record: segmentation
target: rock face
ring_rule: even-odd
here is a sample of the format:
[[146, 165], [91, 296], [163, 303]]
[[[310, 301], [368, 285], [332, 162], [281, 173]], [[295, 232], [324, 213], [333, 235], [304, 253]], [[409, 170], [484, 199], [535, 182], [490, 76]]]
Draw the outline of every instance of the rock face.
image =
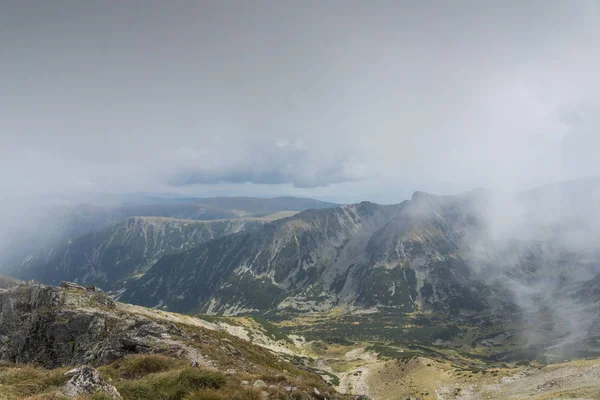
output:
[[62, 394], [69, 397], [76, 397], [82, 395], [89, 395], [97, 393], [101, 393], [113, 399], [123, 399], [115, 387], [105, 382], [98, 372], [93, 368], [89, 366], [82, 366], [66, 372], [68, 373], [65, 374], [71, 378], [65, 385], [62, 390]]
[[34, 283], [29, 283], [6, 289], [0, 289], [0, 359], [21, 363], [40, 363], [48, 367], [88, 364], [97, 365], [108, 363], [129, 354], [137, 353], [160, 352], [168, 354], [184, 354], [186, 350], [184, 345], [171, 339], [173, 337], [184, 333], [172, 324], [160, 324], [142, 316], [123, 312], [117, 309], [114, 302], [103, 292], [93, 287], [85, 287], [65, 282], [61, 287], [53, 287]]

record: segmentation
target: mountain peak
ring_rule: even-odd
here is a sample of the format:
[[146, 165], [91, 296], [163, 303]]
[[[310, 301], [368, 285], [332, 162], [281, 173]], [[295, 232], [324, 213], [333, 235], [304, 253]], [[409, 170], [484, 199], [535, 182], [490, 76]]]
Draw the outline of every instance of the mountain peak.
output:
[[415, 191], [411, 197], [411, 201], [414, 202], [423, 200], [432, 199], [438, 197], [438, 196], [426, 192], [420, 191]]

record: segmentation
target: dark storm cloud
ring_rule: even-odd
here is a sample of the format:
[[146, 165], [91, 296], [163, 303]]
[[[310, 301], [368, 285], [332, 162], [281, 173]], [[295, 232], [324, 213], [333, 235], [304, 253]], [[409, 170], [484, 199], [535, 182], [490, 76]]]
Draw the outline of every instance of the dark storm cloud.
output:
[[338, 183], [356, 181], [367, 178], [362, 173], [360, 163], [350, 160], [348, 156], [326, 153], [309, 149], [300, 141], [292, 141], [279, 140], [272, 144], [263, 142], [260, 146], [254, 143], [248, 147], [241, 148], [229, 147], [220, 149], [211, 147], [209, 151], [199, 152], [188, 149], [181, 149], [174, 154], [180, 169], [168, 177], [167, 182], [172, 185], [179, 186], [197, 184], [248, 183], [272, 185], [291, 184], [297, 188], [310, 188], [323, 187]]
[[264, 169], [253, 166], [243, 167], [228, 170], [210, 171], [184, 171], [167, 181], [170, 184], [176, 186], [199, 184], [238, 183], [249, 183], [275, 185], [282, 184], [291, 184], [298, 188], [314, 188], [339, 183], [358, 180], [345, 170], [343, 163], [326, 168], [319, 169], [309, 176], [303, 176], [302, 170], [302, 165], [294, 164], [281, 165], [273, 164]]

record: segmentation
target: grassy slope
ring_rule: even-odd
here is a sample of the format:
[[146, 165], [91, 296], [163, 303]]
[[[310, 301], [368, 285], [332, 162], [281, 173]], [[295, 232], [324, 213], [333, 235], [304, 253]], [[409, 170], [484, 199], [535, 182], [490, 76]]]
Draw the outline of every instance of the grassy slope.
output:
[[[97, 312], [106, 316], [107, 320], [116, 316], [122, 319], [132, 318], [149, 319], [160, 325], [176, 325], [162, 343], [158, 343], [150, 350], [164, 354], [134, 355], [119, 359], [111, 364], [98, 366], [100, 373], [121, 392], [125, 400], [242, 399], [295, 399], [308, 398], [316, 389], [330, 399], [345, 399], [308, 367], [290, 362], [291, 357], [276, 353], [252, 342], [261, 341], [266, 344], [280, 342], [287, 343], [274, 326], [251, 319], [239, 323], [233, 319], [227, 326], [234, 334], [239, 327], [246, 333], [246, 340], [230, 333], [220, 325], [192, 317], [118, 303], [110, 308], [99, 302], [96, 293], [81, 287], [74, 286], [60, 289], [65, 296], [65, 303], [62, 307], [75, 312], [80, 309], [83, 313]], [[68, 368], [49, 370], [33, 365], [18, 365], [6, 363], [0, 365], [0, 400], [53, 400], [65, 381], [64, 374]], [[260, 379], [267, 385], [257, 390], [251, 384]], [[191, 360], [199, 360], [201, 368], [190, 368]], [[0, 280], [1, 286], [13, 286], [16, 282]], [[255, 336], [251, 338], [243, 324], [248, 326]], [[101, 400], [98, 395], [92, 400]]]
[[[336, 396], [313, 375], [307, 372], [282, 369], [279, 374], [273, 373], [256, 374], [250, 373], [227, 373], [214, 369], [190, 367], [187, 362], [161, 355], [135, 355], [99, 368], [101, 375], [119, 390], [124, 399], [147, 400], [214, 400], [225, 399], [250, 400], [267, 398], [276, 399], [287, 399], [304, 398], [317, 387], [329, 396]], [[4, 400], [46, 400], [55, 399], [60, 392], [60, 388], [66, 381], [64, 374], [68, 368], [49, 370], [22, 365], [17, 366], [4, 364], [0, 368], [0, 398]], [[105, 398], [101, 393], [90, 396], [83, 396], [79, 399], [101, 400]], [[255, 388], [249, 383], [261, 378], [266, 386], [261, 388]], [[294, 387], [293, 392], [287, 391], [288, 387]]]

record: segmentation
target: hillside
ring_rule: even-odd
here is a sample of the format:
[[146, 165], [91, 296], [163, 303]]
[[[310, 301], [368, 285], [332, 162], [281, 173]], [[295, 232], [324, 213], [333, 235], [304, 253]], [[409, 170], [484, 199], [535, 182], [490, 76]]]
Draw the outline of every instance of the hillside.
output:
[[[123, 295], [123, 300], [154, 306], [162, 304], [171, 310], [227, 313], [257, 310], [263, 312], [276, 309], [305, 310], [327, 310], [341, 303], [363, 307], [396, 307], [408, 312], [435, 307], [447, 311], [458, 311], [464, 308], [473, 310], [482, 309], [481, 301], [476, 299], [469, 281], [470, 273], [458, 251], [469, 220], [475, 217], [462, 209], [461, 198], [443, 198], [417, 193], [412, 200], [395, 206], [380, 206], [368, 202], [331, 209], [306, 211], [251, 232], [232, 235], [203, 244], [185, 252], [161, 259], [142, 278], [131, 283]], [[188, 276], [184, 282], [178, 276]]]
[[[98, 289], [67, 283], [54, 287], [2, 278], [0, 282], [0, 361], [0, 398], [8, 400], [47, 400], [61, 398], [58, 394], [65, 391], [68, 369], [86, 364], [94, 366], [102, 377], [126, 400], [201, 400], [318, 399], [394, 400], [398, 399], [449, 400], [524, 398], [542, 400], [553, 398], [578, 399], [595, 399], [599, 393], [600, 362], [598, 358], [554, 364], [502, 361], [484, 356], [471, 346], [448, 348], [432, 345], [372, 344], [339, 338], [311, 339], [297, 334], [291, 335], [260, 319], [245, 317], [190, 316], [114, 302]], [[79, 396], [79, 400], [107, 399], [105, 395]], [[190, 368], [192, 362], [198, 362], [198, 368]]]
[[106, 204], [97, 195], [85, 199], [99, 203], [45, 204], [27, 207], [23, 215], [14, 215], [6, 237], [0, 237], [0, 267], [7, 271], [19, 265], [28, 257], [46, 258], [49, 253], [90, 232], [100, 232], [131, 217], [141, 216], [150, 217], [161, 217], [191, 220], [204, 220], [231, 219], [245, 217], [266, 217], [279, 212], [295, 212], [313, 208], [317, 209], [336, 206], [331, 203], [310, 199], [290, 197], [270, 198], [227, 197], [211, 198], [158, 198], [134, 197], [135, 203], [122, 198], [120, 202]]
[[[178, 323], [171, 322], [169, 318], [113, 302], [102, 292], [94, 288], [65, 283], [58, 287], [4, 280], [0, 289], [0, 360], [5, 361], [0, 366], [0, 398], [8, 400], [27, 399], [54, 399], [68, 378], [63, 376], [69, 367], [85, 364], [97, 367], [102, 375], [112, 383], [126, 400], [239, 399], [349, 399], [354, 397], [338, 394], [316, 374], [306, 367], [294, 365], [282, 356], [231, 335], [215, 324], [197, 319], [180, 317]], [[197, 362], [200, 368], [190, 368], [191, 362]], [[36, 369], [35, 365], [53, 370]]]
[[193, 248], [200, 244], [229, 234], [259, 228], [271, 219], [245, 218], [205, 221], [184, 220], [161, 217], [129, 217], [125, 221], [98, 232], [92, 232], [69, 241], [66, 245], [40, 257], [29, 256], [16, 270], [15, 275], [23, 279], [33, 279], [50, 284], [57, 284], [64, 280], [95, 285], [106, 289], [118, 289], [124, 280], [143, 273], [161, 257], [167, 255]]

